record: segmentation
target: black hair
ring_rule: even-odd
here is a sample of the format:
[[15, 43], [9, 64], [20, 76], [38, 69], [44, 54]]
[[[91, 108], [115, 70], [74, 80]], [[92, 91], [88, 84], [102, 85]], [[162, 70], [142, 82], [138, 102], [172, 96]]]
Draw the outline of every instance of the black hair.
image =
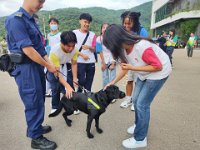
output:
[[61, 42], [63, 45], [66, 45], [70, 43], [77, 43], [77, 39], [75, 33], [72, 31], [65, 31], [63, 32], [62, 32], [60, 36]]
[[88, 13], [82, 13], [79, 18], [79, 20], [84, 19], [90, 22], [92, 22], [92, 16]]
[[126, 31], [123, 26], [114, 24], [113, 24], [109, 26], [108, 26], [104, 34], [103, 39], [103, 43], [111, 52], [116, 60], [120, 59], [121, 61], [126, 63], [127, 61], [126, 57], [125, 56], [124, 51], [122, 47], [122, 44], [134, 45], [135, 44], [141, 40], [143, 40], [141, 39], [147, 40], [153, 43], [155, 43], [149, 38], [144, 38], [137, 35], [133, 35]]
[[109, 27], [109, 23], [103, 23], [101, 26], [100, 35], [102, 35], [102, 29], [104, 25], [108, 25]]
[[33, 14], [32, 18], [33, 16], [34, 20], [35, 18], [38, 19], [39, 19], [39, 16], [37, 14]]
[[49, 19], [48, 23], [50, 24], [51, 21], [53, 21], [57, 23], [58, 25], [59, 23], [58, 19], [57, 19], [53, 17]]
[[175, 35], [175, 29], [170, 29], [169, 31], [173, 32], [173, 35], [170, 35], [173, 39]]
[[134, 22], [134, 26], [132, 27], [132, 31], [137, 32], [139, 32], [140, 28], [141, 25], [139, 21], [139, 16], [140, 18], [141, 14], [142, 13], [138, 12], [125, 11], [125, 12], [121, 14], [122, 25], [123, 24], [124, 24], [125, 19], [128, 18], [130, 18], [128, 19], [132, 22]]

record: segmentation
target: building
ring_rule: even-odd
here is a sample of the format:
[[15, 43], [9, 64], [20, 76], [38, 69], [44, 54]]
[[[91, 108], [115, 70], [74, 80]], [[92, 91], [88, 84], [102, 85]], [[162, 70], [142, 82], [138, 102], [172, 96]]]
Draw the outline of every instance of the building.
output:
[[153, 0], [152, 10], [151, 27], [154, 36], [161, 34], [162, 31], [169, 31], [169, 29], [174, 28], [175, 28], [177, 34], [181, 40], [187, 40], [190, 33], [193, 32], [200, 38], [200, 0]]

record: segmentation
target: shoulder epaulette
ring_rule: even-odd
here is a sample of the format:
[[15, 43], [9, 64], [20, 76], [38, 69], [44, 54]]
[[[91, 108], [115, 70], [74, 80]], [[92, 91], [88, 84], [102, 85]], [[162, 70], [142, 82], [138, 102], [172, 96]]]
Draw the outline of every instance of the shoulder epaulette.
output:
[[21, 12], [17, 12], [16, 11], [15, 16], [20, 17], [22, 17], [23, 13]]

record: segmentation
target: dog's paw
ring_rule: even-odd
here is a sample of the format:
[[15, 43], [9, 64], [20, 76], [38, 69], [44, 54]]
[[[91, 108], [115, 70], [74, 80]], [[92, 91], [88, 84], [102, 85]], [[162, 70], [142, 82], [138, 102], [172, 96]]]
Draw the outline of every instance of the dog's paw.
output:
[[88, 138], [90, 138], [90, 139], [95, 137], [92, 135], [94, 134], [89, 133], [88, 135], [87, 133]]
[[103, 130], [99, 128], [96, 128], [96, 131], [101, 134], [102, 132], [103, 134]]
[[66, 122], [67, 126], [70, 127], [71, 127], [72, 122], [71, 124], [71, 122]]
[[48, 115], [49, 118], [54, 116], [51, 114]]

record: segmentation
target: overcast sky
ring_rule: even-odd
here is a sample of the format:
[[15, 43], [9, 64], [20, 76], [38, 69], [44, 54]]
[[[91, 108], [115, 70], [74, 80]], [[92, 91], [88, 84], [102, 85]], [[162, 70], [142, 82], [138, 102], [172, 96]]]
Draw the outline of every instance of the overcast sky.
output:
[[[114, 10], [121, 9], [128, 9], [136, 6], [146, 2], [151, 1], [152, 0], [46, 0], [43, 10], [54, 10], [60, 8], [65, 8], [74, 7], [83, 8], [96, 6], [99, 7], [104, 7], [110, 9], [116, 9]], [[22, 5], [23, 1], [24, 0], [0, 0], [0, 17], [2, 16], [6, 16], [14, 12]]]

